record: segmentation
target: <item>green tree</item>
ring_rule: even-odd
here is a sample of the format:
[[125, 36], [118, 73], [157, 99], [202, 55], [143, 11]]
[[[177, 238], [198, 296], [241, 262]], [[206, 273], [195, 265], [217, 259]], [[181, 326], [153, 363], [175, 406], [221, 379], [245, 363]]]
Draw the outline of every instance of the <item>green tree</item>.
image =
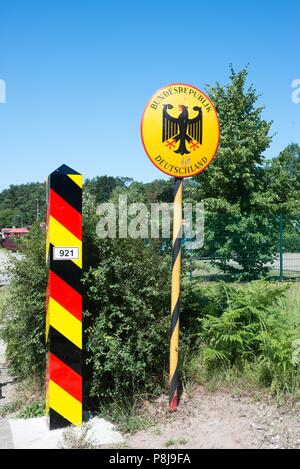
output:
[[38, 210], [40, 219], [44, 220], [46, 211], [46, 189], [44, 183], [27, 183], [29, 184], [12, 185], [7, 189], [0, 192], [0, 213], [4, 210], [10, 210], [13, 212], [11, 218], [10, 225], [14, 225], [18, 227], [22, 226], [30, 225], [35, 222], [37, 215], [37, 208]]
[[268, 199], [272, 201], [271, 205], [273, 212], [277, 214], [282, 213], [284, 224], [284, 250], [288, 252], [300, 252], [300, 212], [299, 208], [300, 190], [300, 146], [296, 144], [290, 144], [275, 158], [269, 162], [266, 169], [269, 183], [268, 190]]
[[14, 210], [10, 208], [7, 208], [0, 211], [0, 229], [5, 227], [9, 227], [13, 225]]
[[241, 212], [250, 212], [254, 206], [256, 209], [255, 197], [256, 193], [262, 193], [266, 188], [266, 181], [264, 169], [265, 159], [263, 153], [270, 146], [271, 138], [269, 134], [272, 123], [265, 121], [262, 117], [263, 107], [257, 106], [258, 95], [252, 85], [246, 90], [246, 83], [248, 72], [246, 68], [236, 73], [231, 67], [230, 84], [223, 86], [219, 84], [208, 87], [208, 93], [214, 104], [219, 115], [221, 132], [220, 145], [213, 163], [202, 173], [196, 179], [200, 185], [201, 197], [205, 199], [224, 199], [231, 205], [237, 204]]
[[86, 179], [84, 186], [87, 192], [94, 196], [97, 203], [107, 202], [111, 196], [114, 189], [118, 187], [120, 188], [124, 188], [128, 185], [133, 181], [131, 178], [125, 178], [108, 176], [98, 176], [91, 179]]
[[299, 206], [298, 202], [300, 197], [300, 146], [297, 144], [290, 144], [280, 153], [278, 157], [274, 158], [266, 165], [266, 169], [268, 181], [268, 197], [272, 202], [272, 210], [276, 212], [282, 212], [286, 214], [290, 214], [294, 213], [299, 214]]
[[219, 115], [221, 129], [220, 145], [213, 163], [202, 173], [195, 178], [197, 185], [193, 190], [194, 195], [205, 203], [205, 223], [206, 227], [204, 251], [214, 257], [221, 268], [236, 278], [246, 279], [255, 278], [265, 273], [269, 269], [264, 268], [266, 262], [271, 260], [276, 251], [275, 235], [277, 222], [267, 209], [269, 205], [267, 188], [269, 183], [266, 175], [264, 151], [269, 147], [271, 140], [270, 131], [271, 123], [264, 120], [262, 116], [263, 108], [257, 105], [259, 96], [252, 85], [247, 89], [246, 84], [248, 69], [243, 69], [237, 73], [231, 68], [230, 83], [226, 85], [217, 84], [208, 88], [209, 94], [216, 108]]

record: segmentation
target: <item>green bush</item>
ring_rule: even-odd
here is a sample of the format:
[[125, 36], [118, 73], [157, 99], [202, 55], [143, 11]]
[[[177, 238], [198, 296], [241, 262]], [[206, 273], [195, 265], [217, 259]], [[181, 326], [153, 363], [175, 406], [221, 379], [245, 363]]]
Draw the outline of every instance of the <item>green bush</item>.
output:
[[[85, 195], [83, 216], [84, 252], [83, 296], [84, 300], [84, 389], [85, 401], [94, 406], [109, 405], [113, 402], [131, 404], [137, 396], [157, 394], [166, 383], [169, 355], [169, 323], [171, 257], [163, 254], [159, 241], [146, 242], [132, 239], [100, 240], [96, 235], [97, 220], [93, 200]], [[300, 335], [295, 325], [295, 314], [287, 314], [288, 305], [283, 301], [287, 285], [259, 281], [244, 285], [194, 285], [183, 285], [181, 299], [181, 363], [183, 376], [188, 374], [191, 358], [197, 356], [207, 373], [211, 371], [256, 369], [262, 384], [277, 389], [293, 390], [299, 385], [299, 370], [295, 348]], [[45, 376], [46, 347], [45, 342], [45, 295], [47, 279], [45, 260], [45, 232], [38, 227], [33, 227], [30, 234], [21, 244], [21, 257], [12, 259], [12, 281], [7, 298], [1, 304], [1, 335], [7, 344], [7, 356], [14, 373], [20, 379]]]
[[[84, 203], [84, 272], [83, 287], [84, 309], [84, 390], [86, 398], [92, 396], [95, 403], [133, 397], [144, 392], [151, 393], [156, 392], [165, 380], [165, 371], [168, 360], [169, 328], [169, 308], [171, 259], [162, 255], [160, 242], [146, 243], [142, 240], [125, 239], [121, 240], [99, 240], [96, 235], [96, 224], [95, 207], [91, 198], [86, 195]], [[11, 260], [12, 276], [9, 296], [1, 307], [1, 336], [7, 344], [7, 356], [15, 376], [20, 379], [36, 376], [43, 380], [45, 375], [46, 346], [45, 341], [45, 310], [47, 275], [45, 259], [45, 232], [38, 227], [33, 227], [29, 235], [20, 245], [21, 256]]]
[[91, 227], [96, 221], [93, 217], [94, 210], [91, 201], [85, 205], [84, 229], [86, 246], [92, 247], [91, 263], [84, 276], [84, 287], [85, 295], [84, 314], [86, 353], [86, 371], [88, 388], [85, 392], [101, 403], [116, 400], [129, 399], [141, 393], [156, 393], [166, 378], [164, 374], [168, 358], [169, 333], [170, 259], [161, 254], [160, 243], [129, 239], [99, 240]]
[[261, 212], [243, 214], [236, 207], [235, 211], [231, 206], [231, 211], [225, 205], [221, 212], [214, 207], [206, 210], [205, 224], [206, 228], [204, 246], [200, 255], [209, 257], [215, 265], [222, 271], [227, 274], [228, 279], [236, 281], [250, 281], [266, 277], [270, 270], [271, 263], [278, 254], [279, 244], [279, 218], [273, 214]]
[[201, 357], [208, 370], [215, 370], [236, 367], [242, 369], [247, 364], [255, 364], [261, 384], [270, 386], [275, 390], [284, 390], [293, 391], [296, 385], [300, 385], [300, 375], [299, 368], [293, 357], [294, 350], [293, 345], [299, 337], [299, 332], [290, 318], [279, 306], [282, 296], [289, 287], [287, 285], [273, 284], [269, 285], [262, 281], [258, 281], [239, 288], [226, 285], [216, 287], [225, 290], [227, 298], [222, 308], [222, 313], [206, 314], [203, 318], [199, 318], [199, 330], [198, 335], [201, 345]]
[[45, 252], [45, 231], [34, 225], [29, 236], [23, 239], [19, 247], [19, 257], [11, 257], [10, 266], [12, 278], [7, 297], [0, 307], [0, 333], [7, 346], [6, 354], [13, 371], [17, 378], [23, 379], [34, 376], [43, 378], [45, 373], [46, 348], [45, 343], [45, 311], [47, 276]]

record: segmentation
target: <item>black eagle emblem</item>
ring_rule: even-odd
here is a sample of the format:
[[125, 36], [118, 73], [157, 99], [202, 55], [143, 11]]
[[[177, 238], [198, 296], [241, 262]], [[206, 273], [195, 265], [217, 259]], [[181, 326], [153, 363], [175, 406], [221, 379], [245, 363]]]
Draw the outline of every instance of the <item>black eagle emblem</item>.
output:
[[170, 149], [175, 147], [175, 145], [179, 140], [179, 146], [174, 152], [182, 155], [190, 153], [186, 147], [186, 143], [187, 141], [194, 150], [199, 147], [199, 144], [202, 144], [203, 124], [202, 119], [202, 109], [199, 107], [193, 107], [193, 111], [198, 111], [198, 114], [195, 118], [189, 119], [188, 111], [188, 107], [184, 105], [179, 105], [179, 109], [181, 112], [177, 118], [175, 118], [168, 113], [168, 109], [172, 109], [173, 105], [167, 104], [163, 106], [162, 142], [168, 141], [167, 145], [168, 145]]

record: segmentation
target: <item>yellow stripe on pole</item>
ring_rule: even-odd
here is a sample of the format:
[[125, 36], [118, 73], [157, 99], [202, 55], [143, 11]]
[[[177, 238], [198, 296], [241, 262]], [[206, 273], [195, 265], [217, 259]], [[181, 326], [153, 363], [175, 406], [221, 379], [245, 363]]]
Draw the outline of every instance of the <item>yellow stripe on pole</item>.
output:
[[80, 426], [82, 423], [82, 404], [76, 399], [55, 383], [50, 379], [49, 382], [49, 407], [51, 408], [70, 422], [76, 426]]
[[82, 350], [82, 323], [52, 298], [50, 296], [48, 306], [49, 324], [55, 328], [59, 332]]
[[49, 241], [53, 246], [58, 247], [79, 247], [79, 260], [72, 260], [78, 267], [82, 268], [82, 242], [54, 218], [55, 217], [49, 216], [49, 231], [50, 235], [49, 237]]
[[[182, 218], [182, 187], [181, 189], [179, 188], [176, 195], [174, 200], [173, 213], [173, 244], [180, 235], [181, 238]], [[182, 181], [181, 184], [182, 186]]]
[[83, 180], [82, 175], [72, 174], [68, 174], [68, 177], [74, 181], [72, 182], [75, 182], [81, 189], [83, 185]]
[[170, 349], [171, 353], [170, 354], [171, 359], [170, 360], [170, 377], [172, 377], [175, 371], [178, 364], [178, 358], [179, 352], [178, 348], [179, 344], [179, 322], [177, 322], [177, 324], [174, 330], [171, 338]]
[[46, 317], [46, 343], [48, 339], [48, 337], [50, 324], [49, 323], [49, 309], [47, 306]]
[[171, 303], [171, 310], [172, 312], [178, 300], [180, 292], [180, 277], [181, 261], [181, 257], [182, 256], [178, 255], [176, 261], [172, 270], [172, 282]]
[[46, 263], [48, 260], [49, 251], [50, 247], [49, 236], [49, 231], [47, 227], [46, 238]]

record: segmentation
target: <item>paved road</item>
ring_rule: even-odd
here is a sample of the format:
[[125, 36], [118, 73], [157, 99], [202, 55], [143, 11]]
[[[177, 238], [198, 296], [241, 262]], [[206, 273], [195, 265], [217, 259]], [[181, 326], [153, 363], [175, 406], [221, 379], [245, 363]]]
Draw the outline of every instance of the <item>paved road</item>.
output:
[[0, 248], [0, 286], [9, 283], [9, 276], [7, 264], [9, 260], [9, 256], [11, 255], [16, 257], [19, 258], [21, 257], [20, 254], [10, 252], [2, 248]]
[[[12, 436], [10, 428], [8, 421], [4, 418], [0, 418], [0, 449], [11, 449], [14, 447], [13, 444]], [[3, 374], [4, 371], [3, 368], [5, 365], [5, 345], [1, 340], [0, 342], [0, 383], [2, 383], [4, 377]], [[0, 399], [0, 409], [3, 404], [5, 403], [2, 402], [7, 400], [3, 399]], [[5, 394], [5, 387], [3, 390], [3, 394]], [[5, 379], [4, 379], [5, 382], [7, 380]]]
[[[4, 418], [0, 418], [0, 449], [10, 449], [14, 448], [13, 443], [12, 436], [8, 420]], [[8, 253], [4, 249], [0, 249], [0, 286], [9, 283], [9, 276], [7, 270], [6, 264], [8, 260]], [[2, 369], [5, 365], [5, 344], [0, 340], [0, 383], [6, 380], [4, 376], [5, 370]], [[0, 409], [5, 403], [7, 399], [0, 399]], [[2, 391], [5, 396], [5, 386]]]
[[[283, 256], [283, 270], [286, 271], [296, 273], [300, 273], [300, 253], [284, 253]], [[278, 256], [275, 260], [271, 265], [272, 269], [280, 270], [280, 261], [279, 254]]]
[[[300, 253], [284, 253], [283, 256], [283, 271], [297, 274], [295, 273], [300, 273]], [[280, 267], [280, 258], [279, 253], [278, 255], [272, 263], [267, 263], [266, 266], [271, 268], [271, 270], [277, 270], [279, 273]], [[228, 264], [235, 267], [238, 267], [238, 263], [234, 261], [229, 261]]]
[[8, 419], [0, 418], [0, 449], [12, 449], [14, 448], [12, 436], [9, 424], [7, 420]]
[[6, 264], [8, 260], [8, 254], [5, 250], [0, 248], [0, 286], [5, 284], [8, 283], [9, 279], [9, 276], [8, 276]]

